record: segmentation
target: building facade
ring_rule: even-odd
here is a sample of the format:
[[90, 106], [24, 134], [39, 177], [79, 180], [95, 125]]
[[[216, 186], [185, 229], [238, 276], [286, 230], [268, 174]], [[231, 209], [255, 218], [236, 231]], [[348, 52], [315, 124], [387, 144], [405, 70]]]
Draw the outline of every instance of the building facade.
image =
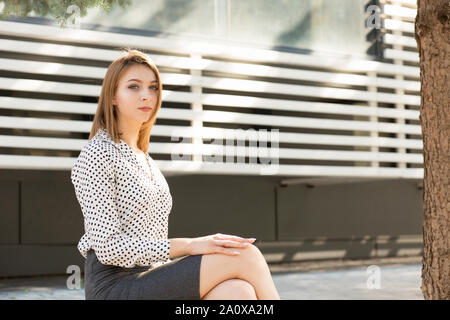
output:
[[152, 132], [149, 151], [166, 177], [173, 197], [173, 206], [169, 222], [169, 238], [205, 236], [216, 232], [260, 239], [259, 247], [269, 263], [332, 259], [357, 259], [397, 256], [417, 256], [422, 254], [422, 194], [423, 164], [421, 130], [419, 119], [420, 93], [419, 61], [414, 36], [415, 1], [408, 0], [379, 2], [318, 0], [300, 1], [185, 1], [162, 0], [137, 2], [106, 11], [92, 7], [72, 25], [62, 28], [49, 16], [8, 17], [0, 22], [0, 276], [64, 274], [69, 265], [84, 267], [84, 260], [75, 247], [83, 232], [83, 218], [70, 179], [70, 170], [89, 134], [106, 67], [122, 53], [117, 49], [131, 47], [145, 51], [157, 65], [163, 80], [163, 104]]

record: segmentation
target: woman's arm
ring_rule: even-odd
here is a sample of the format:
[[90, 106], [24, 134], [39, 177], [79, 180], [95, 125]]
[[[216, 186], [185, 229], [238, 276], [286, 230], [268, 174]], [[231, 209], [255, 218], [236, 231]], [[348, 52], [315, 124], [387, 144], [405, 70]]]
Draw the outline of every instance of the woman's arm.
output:
[[172, 258], [180, 256], [189, 255], [190, 253], [190, 246], [192, 239], [190, 238], [171, 238], [173, 239], [169, 239], [170, 243], [170, 253], [169, 258]]

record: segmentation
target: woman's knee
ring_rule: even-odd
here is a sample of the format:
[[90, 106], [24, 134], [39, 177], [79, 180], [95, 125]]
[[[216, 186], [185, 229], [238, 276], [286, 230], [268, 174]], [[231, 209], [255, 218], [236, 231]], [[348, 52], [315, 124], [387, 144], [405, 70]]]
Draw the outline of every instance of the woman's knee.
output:
[[215, 296], [220, 299], [231, 300], [256, 300], [256, 293], [254, 287], [248, 282], [244, 280], [240, 279], [230, 279], [223, 282], [213, 289], [215, 292]]
[[241, 258], [247, 263], [251, 265], [256, 264], [254, 263], [261, 264], [266, 264], [265, 258], [261, 252], [258, 247], [252, 244], [248, 244], [250, 245], [246, 248], [236, 248], [240, 253]]

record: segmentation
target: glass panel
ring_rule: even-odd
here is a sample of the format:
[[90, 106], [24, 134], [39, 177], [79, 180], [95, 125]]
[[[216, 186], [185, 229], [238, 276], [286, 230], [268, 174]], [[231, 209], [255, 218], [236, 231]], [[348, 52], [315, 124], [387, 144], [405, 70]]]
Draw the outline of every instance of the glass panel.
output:
[[231, 0], [231, 18], [230, 39], [238, 39], [250, 43], [258, 43], [277, 46], [287, 46], [312, 50], [349, 53], [365, 53], [369, 45], [366, 41], [366, 34], [371, 30], [365, 29], [365, 20], [366, 16], [364, 6], [367, 0], [280, 0], [276, 1], [268, 0]]
[[268, 46], [283, 46], [320, 51], [365, 54], [369, 44], [366, 40], [366, 35], [370, 30], [365, 27], [366, 14], [364, 7], [368, 0], [205, 0], [133, 0], [124, 8], [114, 4], [111, 11], [107, 12], [98, 7], [89, 8], [86, 16], [79, 18], [80, 23], [142, 30], [197, 37], [210, 40], [230, 40], [248, 44]]

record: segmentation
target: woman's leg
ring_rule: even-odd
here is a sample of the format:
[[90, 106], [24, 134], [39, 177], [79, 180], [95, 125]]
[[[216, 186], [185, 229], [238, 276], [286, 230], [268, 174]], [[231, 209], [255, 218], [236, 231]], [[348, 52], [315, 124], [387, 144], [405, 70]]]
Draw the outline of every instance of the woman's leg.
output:
[[249, 282], [239, 279], [229, 279], [219, 284], [203, 296], [202, 300], [257, 300], [256, 292], [253, 286]]
[[255, 289], [258, 300], [279, 300], [280, 298], [274, 283], [272, 279], [270, 271], [264, 257], [258, 248], [251, 243], [247, 248], [232, 248], [242, 254], [234, 256], [222, 254], [205, 254], [202, 258], [200, 272], [200, 298], [202, 299], [208, 292], [221, 283], [227, 280], [236, 278], [244, 280], [250, 283]]

